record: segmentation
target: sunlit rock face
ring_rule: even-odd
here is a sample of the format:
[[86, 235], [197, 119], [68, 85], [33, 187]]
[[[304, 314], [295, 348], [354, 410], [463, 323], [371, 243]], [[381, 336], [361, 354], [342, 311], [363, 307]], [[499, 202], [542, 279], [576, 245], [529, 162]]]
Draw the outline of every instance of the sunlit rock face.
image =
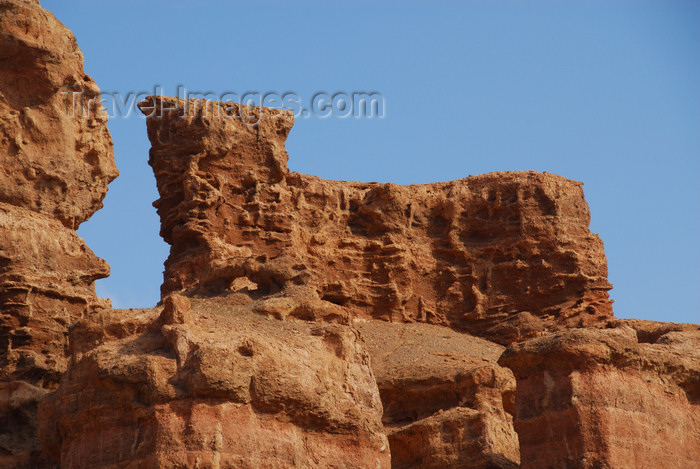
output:
[[[92, 282], [109, 274], [109, 266], [93, 254], [74, 231], [100, 207], [109, 183], [117, 176], [106, 118], [94, 99], [99, 93], [97, 86], [83, 71], [83, 58], [72, 33], [35, 1], [1, 0], [0, 8], [0, 467], [28, 467], [41, 461], [36, 433], [36, 405], [48, 390], [54, 389], [66, 367], [67, 330], [72, 322], [90, 312], [109, 306], [109, 302], [97, 298]], [[68, 101], [76, 105], [75, 112], [68, 112]]]
[[286, 321], [340, 322], [357, 329], [366, 342], [383, 406], [382, 422], [391, 447], [392, 467], [518, 467], [520, 459], [518, 439], [513, 426], [515, 381], [511, 371], [496, 364], [504, 345], [571, 327], [604, 326], [612, 316], [606, 260], [601, 240], [589, 231], [590, 216], [580, 183], [554, 175], [532, 172], [493, 173], [444, 183], [407, 186], [387, 184], [330, 181], [288, 171], [285, 141], [294, 121], [290, 114], [282, 111], [202, 101], [152, 97], [139, 105], [146, 116], [151, 147], [150, 158], [161, 198], [154, 203], [162, 220], [161, 235], [171, 246], [162, 288], [164, 297], [176, 293], [199, 299], [223, 300], [240, 305], [268, 318]]
[[[517, 379], [515, 406], [515, 426], [520, 438], [522, 465], [523, 469], [566, 467], [589, 468], [635, 468], [646, 467], [683, 468], [695, 466], [700, 458], [700, 327], [696, 325], [665, 325], [661, 323], [622, 322], [615, 329], [579, 329], [558, 333], [510, 346], [498, 362], [512, 369]], [[662, 334], [655, 338], [655, 331]]]
[[236, 105], [155, 97], [140, 104], [148, 117], [148, 131], [152, 146], [150, 158], [161, 198], [155, 203], [162, 222], [161, 235], [171, 245], [162, 293], [179, 292], [192, 296], [208, 296], [238, 291], [253, 298], [290, 298], [289, 315], [303, 317], [311, 314], [343, 315], [396, 322], [428, 322], [474, 333], [504, 344], [563, 327], [578, 327], [601, 322], [612, 315], [606, 259], [601, 239], [589, 231], [590, 216], [580, 183], [550, 174], [531, 172], [492, 173], [443, 183], [405, 186], [386, 184], [331, 181], [288, 171], [284, 143], [294, 121], [290, 113], [263, 108], [242, 108]]
[[390, 449], [381, 423], [382, 405], [366, 352], [358, 333], [348, 326], [272, 320], [253, 312], [250, 306], [233, 305], [219, 299], [189, 301], [181, 297], [168, 297], [163, 308], [152, 310], [118, 310], [105, 312], [75, 324], [70, 344], [76, 364], [65, 374], [59, 389], [40, 403], [41, 438], [46, 451], [62, 468], [179, 467], [237, 468], [390, 468]]
[[142, 102], [152, 146], [150, 158], [161, 198], [155, 204], [162, 221], [161, 235], [172, 247], [165, 265], [162, 305], [146, 310], [113, 310], [94, 294], [93, 281], [107, 275], [110, 268], [87, 248], [74, 230], [100, 208], [109, 182], [116, 177], [111, 141], [94, 82], [85, 75], [74, 36], [35, 1], [0, 0], [0, 467], [84, 468], [163, 467], [226, 468], [502, 468], [692, 467], [700, 457], [700, 365], [698, 326], [614, 319], [603, 242], [589, 230], [590, 215], [580, 183], [542, 172], [491, 173], [448, 182], [407, 186], [325, 180], [288, 171], [285, 141], [294, 121], [289, 112], [222, 103], [154, 97]]

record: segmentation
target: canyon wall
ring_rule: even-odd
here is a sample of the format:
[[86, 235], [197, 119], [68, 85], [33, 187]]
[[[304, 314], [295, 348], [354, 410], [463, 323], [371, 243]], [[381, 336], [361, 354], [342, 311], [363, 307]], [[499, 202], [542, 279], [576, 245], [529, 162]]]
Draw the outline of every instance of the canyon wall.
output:
[[[66, 366], [67, 331], [70, 324], [90, 312], [110, 305], [95, 295], [93, 281], [108, 276], [109, 266], [89, 250], [74, 231], [100, 207], [109, 182], [117, 176], [106, 120], [92, 99], [99, 94], [98, 86], [83, 72], [83, 57], [71, 32], [35, 1], [1, 0], [0, 5], [0, 467], [25, 467], [38, 462], [40, 449], [36, 435], [36, 404], [48, 391], [55, 389]], [[76, 113], [68, 113], [65, 91], [86, 91], [75, 98]]]
[[649, 323], [635, 330], [623, 321], [618, 327], [609, 329], [579, 329], [553, 334], [509, 347], [498, 362], [512, 369], [518, 379], [515, 415], [515, 427], [520, 437], [522, 469], [557, 468], [680, 468], [695, 467], [700, 459], [700, 327], [690, 325], [666, 332], [648, 342]]
[[314, 314], [343, 315], [396, 322], [429, 322], [484, 336], [503, 344], [563, 327], [580, 327], [603, 321], [612, 315], [603, 242], [589, 231], [590, 216], [580, 183], [554, 175], [531, 172], [491, 173], [450, 182], [407, 186], [388, 184], [330, 181], [289, 171], [284, 143], [294, 121], [290, 113], [263, 108], [255, 109], [217, 103], [154, 97], [140, 104], [145, 113], [152, 147], [149, 161], [154, 170], [161, 198], [155, 203], [162, 222], [161, 235], [171, 245], [162, 293], [179, 292], [200, 297], [239, 292], [253, 298], [290, 298], [289, 315], [302, 317]]
[[71, 336], [71, 351], [76, 362], [65, 375], [59, 390], [41, 402], [41, 439], [47, 452], [64, 468], [180, 467], [257, 469], [263, 467], [345, 468], [390, 468], [390, 450], [381, 422], [382, 406], [367, 355], [357, 332], [345, 326], [271, 320], [245, 307], [208, 300], [192, 300], [170, 295], [161, 309], [106, 312], [75, 324]]
[[[284, 143], [293, 122], [289, 113], [230, 104], [152, 97], [142, 103], [152, 147], [150, 158], [161, 197], [155, 204], [162, 221], [162, 235], [172, 248], [166, 266], [163, 294], [178, 292], [194, 298], [216, 298], [250, 307], [252, 311], [276, 320], [335, 322], [352, 325], [366, 341], [383, 406], [383, 424], [390, 443], [392, 467], [515, 467], [548, 468], [573, 467], [637, 467], [670, 462], [673, 467], [685, 467], [695, 457], [697, 408], [694, 388], [699, 372], [692, 363], [678, 364], [677, 352], [692, 345], [692, 337], [678, 336], [679, 348], [662, 346], [647, 350], [645, 345], [629, 351], [633, 367], [595, 357], [577, 361], [565, 352], [529, 367], [522, 364], [559, 337], [571, 348], [586, 351], [591, 341], [627, 334], [637, 342], [667, 341], [674, 326], [614, 320], [608, 294], [607, 268], [602, 242], [588, 230], [589, 214], [580, 184], [557, 176], [532, 172], [493, 173], [450, 182], [410, 186], [332, 181], [288, 171]], [[660, 411], [666, 405], [677, 408], [670, 417]], [[510, 346], [499, 362], [499, 344]], [[652, 381], [669, 384], [662, 394]], [[673, 367], [683, 367], [681, 385]], [[684, 435], [683, 444], [670, 444]], [[653, 448], [639, 448], [655, 440]]]
[[109, 182], [117, 176], [106, 119], [97, 100], [99, 89], [83, 70], [83, 59], [72, 34], [34, 0], [0, 0], [0, 466], [11, 468], [233, 467], [534, 469], [659, 467], [688, 468], [700, 459], [700, 326], [614, 319], [603, 242], [589, 230], [590, 215], [580, 183], [554, 175], [529, 171], [493, 173], [448, 182], [406, 186], [326, 180], [288, 171], [285, 141], [294, 121], [287, 111], [154, 96], [141, 103], [152, 147], [149, 158], [161, 198], [154, 203], [162, 220], [161, 235], [172, 246], [165, 268], [161, 305], [151, 309], [113, 310], [94, 294], [94, 281], [109, 274], [109, 266], [90, 251], [74, 231], [101, 206]]

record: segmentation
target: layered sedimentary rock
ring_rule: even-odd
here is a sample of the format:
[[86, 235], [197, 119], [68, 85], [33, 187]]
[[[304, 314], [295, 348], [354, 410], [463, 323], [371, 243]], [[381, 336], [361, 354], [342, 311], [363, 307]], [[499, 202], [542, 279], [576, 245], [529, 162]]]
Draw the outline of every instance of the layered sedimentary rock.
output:
[[515, 380], [510, 370], [501, 367], [496, 363], [504, 348], [491, 342], [442, 327], [425, 324], [402, 324], [362, 320], [354, 323], [367, 345], [383, 405], [383, 421], [390, 443], [393, 468], [515, 468], [519, 467], [518, 439], [513, 428], [512, 420], [515, 392]]
[[491, 173], [450, 182], [409, 186], [331, 181], [288, 171], [284, 143], [294, 121], [290, 113], [262, 108], [247, 108], [231, 104], [152, 97], [140, 105], [148, 116], [148, 132], [152, 145], [150, 156], [161, 198], [155, 203], [162, 222], [161, 235], [171, 246], [162, 291], [204, 297], [238, 290], [254, 299], [262, 297], [291, 298], [286, 314], [297, 317], [346, 315], [398, 322], [430, 322], [477, 334], [505, 344], [562, 327], [581, 327], [612, 316], [606, 261], [601, 240], [589, 231], [589, 212], [580, 183], [557, 176], [533, 172]]
[[327, 468], [390, 468], [389, 446], [381, 424], [382, 406], [368, 360], [357, 332], [346, 326], [272, 320], [251, 311], [250, 306], [229, 305], [219, 300], [194, 300], [191, 309], [186, 298], [169, 296], [163, 309], [106, 312], [81, 321], [72, 330], [71, 347], [76, 364], [67, 372], [58, 391], [41, 402], [41, 434], [45, 449], [65, 468], [169, 467], [232, 468], [288, 467]]
[[73, 230], [65, 228], [56, 220], [46, 216], [29, 212], [21, 207], [0, 203], [0, 308], [2, 312], [0, 374], [3, 380], [21, 379], [46, 388], [55, 387], [65, 367], [65, 353], [68, 325], [94, 309], [108, 306], [108, 302], [96, 297], [93, 284], [96, 279], [106, 277], [110, 270], [106, 262], [96, 257]]
[[[100, 207], [109, 182], [117, 176], [112, 151], [112, 144], [100, 106], [94, 99], [99, 93], [97, 86], [84, 72], [82, 55], [71, 32], [35, 1], [0, 0], [0, 467], [24, 467], [38, 463], [39, 444], [36, 435], [36, 404], [47, 391], [55, 388], [66, 364], [67, 331], [69, 324], [89, 312], [110, 304], [96, 297], [92, 282], [109, 274], [108, 265], [92, 253], [74, 231]], [[75, 112], [66, 106], [75, 103]]]
[[[680, 468], [695, 467], [700, 459], [700, 326], [686, 326], [631, 322], [639, 327], [637, 331], [623, 321], [617, 329], [579, 329], [557, 333], [510, 346], [498, 362], [513, 369], [517, 379], [515, 427], [519, 435], [523, 469], [570, 468]], [[655, 338], [649, 331], [662, 331], [668, 331]]]

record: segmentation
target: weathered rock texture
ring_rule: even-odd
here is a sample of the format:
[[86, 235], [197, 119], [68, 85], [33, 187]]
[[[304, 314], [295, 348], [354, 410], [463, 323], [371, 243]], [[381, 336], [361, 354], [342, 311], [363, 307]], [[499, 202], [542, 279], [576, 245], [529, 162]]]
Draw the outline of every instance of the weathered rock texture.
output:
[[219, 468], [303, 467], [308, 468], [390, 468], [389, 446], [381, 424], [382, 406], [368, 358], [357, 332], [346, 326], [272, 320], [252, 312], [250, 307], [229, 305], [217, 300], [195, 300], [190, 311], [187, 298], [166, 298], [164, 310], [113, 311], [80, 321], [72, 330], [71, 345], [76, 364], [67, 372], [58, 391], [41, 402], [41, 438], [48, 453], [59, 459], [62, 468], [180, 467]]
[[[68, 324], [94, 309], [108, 306], [109, 302], [96, 298], [93, 280], [108, 276], [108, 265], [92, 253], [74, 231], [100, 207], [109, 182], [117, 176], [105, 118], [91, 99], [100, 93], [97, 86], [83, 71], [83, 58], [71, 32], [35, 1], [0, 0], [0, 467], [23, 467], [39, 463], [36, 433], [36, 404], [47, 391], [55, 388], [66, 365], [65, 354]], [[76, 114], [67, 114], [65, 92], [81, 90], [86, 92], [75, 97]]]
[[107, 117], [98, 100], [99, 90], [94, 81], [84, 73], [82, 54], [72, 33], [49, 12], [41, 8], [38, 1], [0, 0], [0, 202], [16, 205], [58, 220], [68, 228], [75, 229], [101, 207], [108, 185], [118, 174], [114, 163], [111, 138], [106, 125]]
[[601, 240], [589, 231], [589, 212], [580, 183], [557, 176], [532, 172], [491, 173], [450, 182], [409, 186], [331, 181], [288, 171], [284, 144], [293, 122], [292, 114], [263, 108], [247, 108], [219, 103], [152, 97], [141, 105], [148, 118], [148, 132], [152, 145], [150, 156], [161, 198], [155, 203], [162, 222], [161, 235], [171, 246], [162, 293], [181, 292], [191, 296], [208, 296], [239, 290], [253, 297], [268, 296], [292, 298], [288, 311], [291, 316], [336, 315], [343, 309], [349, 316], [400, 322], [430, 322], [477, 334], [505, 344], [562, 327], [581, 327], [612, 316], [606, 260]]
[[33, 0], [0, 0], [0, 467], [120, 468], [124, 467], [253, 468], [266, 467], [355, 468], [572, 468], [693, 467], [700, 458], [700, 331], [697, 326], [613, 319], [602, 241], [589, 231], [589, 213], [580, 183], [537, 172], [491, 173], [450, 182], [410, 186], [330, 181], [288, 171], [284, 143], [294, 121], [290, 113], [228, 104], [154, 97], [140, 104], [149, 117], [150, 158], [161, 197], [155, 204], [162, 219], [161, 235], [171, 246], [163, 287], [164, 306], [150, 310], [112, 310], [94, 294], [93, 281], [108, 274], [108, 266], [87, 248], [74, 230], [100, 207], [109, 182], [117, 175], [97, 85], [84, 73], [81, 54], [71, 33]]
[[361, 320], [354, 323], [366, 342], [383, 405], [383, 420], [390, 442], [393, 468], [519, 468], [518, 439], [513, 428], [512, 417], [515, 394], [515, 380], [510, 370], [501, 367], [496, 363], [504, 348], [494, 343], [442, 327], [425, 324], [403, 324]]
[[515, 427], [519, 435], [523, 469], [572, 468], [694, 468], [700, 460], [700, 326], [684, 326], [685, 331], [669, 331], [652, 341], [640, 341], [638, 337], [650, 338], [649, 331], [667, 329], [661, 325], [654, 327], [648, 321], [636, 331], [623, 323], [620, 328], [595, 330], [580, 329], [557, 333], [509, 347], [498, 362], [513, 369], [518, 381], [516, 396]]
[[154, 97], [140, 104], [148, 119], [148, 131], [152, 146], [150, 157], [161, 197], [155, 204], [162, 221], [161, 234], [171, 246], [162, 293], [180, 292], [192, 297], [222, 297], [248, 305], [252, 311], [273, 318], [340, 322], [357, 326], [368, 342], [384, 407], [383, 420], [392, 448], [392, 467], [518, 467], [518, 442], [512, 423], [514, 380], [511, 373], [495, 363], [503, 348], [493, 343], [432, 325], [399, 323], [431, 323], [477, 334], [503, 344], [540, 335], [548, 330], [602, 323], [612, 315], [606, 264], [601, 241], [588, 230], [589, 215], [580, 184], [557, 176], [532, 172], [488, 174], [452, 182], [410, 186], [332, 181], [289, 172], [284, 144], [293, 122], [290, 113], [218, 103]]

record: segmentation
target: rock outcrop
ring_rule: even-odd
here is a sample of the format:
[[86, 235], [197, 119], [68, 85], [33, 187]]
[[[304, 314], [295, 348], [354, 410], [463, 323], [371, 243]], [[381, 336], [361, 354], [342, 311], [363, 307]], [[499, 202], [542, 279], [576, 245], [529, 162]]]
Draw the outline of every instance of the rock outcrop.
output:
[[150, 158], [161, 198], [155, 203], [162, 222], [161, 235], [172, 247], [166, 266], [163, 293], [177, 292], [202, 297], [238, 291], [255, 298], [291, 298], [288, 313], [294, 317], [346, 313], [353, 317], [400, 322], [429, 322], [476, 334], [504, 344], [563, 327], [579, 327], [601, 322], [612, 315], [603, 242], [589, 231], [590, 216], [580, 183], [554, 175], [531, 172], [491, 173], [450, 182], [409, 186], [331, 181], [288, 171], [284, 143], [294, 121], [290, 113], [268, 109], [173, 98], [152, 97], [140, 104], [148, 119], [148, 132], [152, 145]]
[[301, 467], [310, 468], [390, 468], [389, 446], [381, 424], [382, 406], [368, 358], [357, 332], [346, 326], [272, 320], [253, 312], [249, 306], [235, 306], [218, 300], [193, 300], [191, 309], [187, 298], [168, 297], [163, 309], [106, 312], [78, 322], [70, 334], [75, 365], [67, 372], [58, 391], [41, 401], [41, 438], [48, 453], [58, 459], [62, 468], [180, 467], [221, 468]]
[[[35, 1], [0, 0], [0, 467], [23, 467], [37, 463], [40, 449], [36, 435], [36, 404], [48, 390], [55, 389], [66, 366], [67, 329], [70, 324], [87, 313], [110, 305], [95, 295], [93, 282], [108, 275], [108, 265], [93, 254], [74, 231], [100, 207], [109, 183], [117, 174], [105, 118], [95, 97], [99, 94], [98, 86], [84, 73], [82, 55], [71, 32]], [[68, 112], [67, 97], [76, 104], [76, 113]], [[83, 89], [83, 94], [71, 94]]]
[[150, 158], [161, 198], [154, 203], [162, 220], [161, 236], [171, 245], [162, 288], [163, 305], [146, 310], [113, 310], [94, 294], [94, 281], [107, 275], [110, 268], [87, 248], [74, 231], [100, 207], [109, 183], [117, 174], [98, 87], [83, 71], [83, 59], [72, 34], [34, 0], [0, 0], [0, 466], [10, 468], [176, 467], [209, 468], [303, 467], [308, 468], [574, 468], [693, 467], [700, 458], [700, 326], [613, 319], [603, 242], [589, 231], [589, 214], [580, 183], [547, 173], [523, 172], [492, 173], [449, 182], [407, 186], [325, 180], [288, 171], [285, 142], [294, 120], [289, 112], [224, 103], [154, 97], [142, 102], [152, 146]]
[[72, 33], [49, 12], [41, 8], [37, 0], [0, 0], [0, 159], [0, 202], [18, 206], [60, 221], [66, 228], [75, 229], [101, 207], [108, 185], [118, 174], [114, 162], [111, 138], [106, 124], [107, 116], [99, 101], [99, 88], [83, 70], [83, 56]]
[[623, 321], [617, 329], [579, 329], [553, 334], [509, 347], [498, 362], [513, 369], [517, 380], [515, 427], [519, 435], [523, 469], [564, 468], [679, 468], [695, 467], [700, 459], [700, 326], [684, 326], [682, 331], [668, 331], [652, 341], [639, 341], [651, 337], [649, 330], [679, 329], [678, 325], [665, 326], [642, 323], [637, 331]]
[[252, 311], [272, 318], [339, 322], [355, 326], [367, 340], [384, 408], [383, 421], [392, 446], [392, 467], [518, 467], [518, 442], [512, 424], [514, 381], [511, 373], [496, 363], [503, 347], [463, 333], [468, 332], [505, 344], [563, 328], [605, 323], [612, 314], [603, 244], [588, 229], [589, 215], [580, 184], [554, 175], [531, 172], [487, 174], [451, 182], [409, 186], [331, 181], [288, 171], [284, 143], [294, 121], [289, 113], [269, 109], [153, 96], [139, 105], [148, 118], [148, 131], [152, 146], [150, 158], [161, 197], [155, 204], [162, 221], [161, 235], [171, 245], [162, 292], [165, 296], [174, 292], [200, 298], [219, 297], [250, 305]]
[[366, 342], [383, 405], [383, 420], [390, 443], [393, 468], [494, 468], [511, 469], [519, 467], [518, 438], [513, 428], [512, 417], [515, 394], [515, 380], [509, 369], [500, 367], [496, 362], [505, 348], [497, 344], [443, 327], [426, 324], [404, 324], [359, 320], [354, 324]]

